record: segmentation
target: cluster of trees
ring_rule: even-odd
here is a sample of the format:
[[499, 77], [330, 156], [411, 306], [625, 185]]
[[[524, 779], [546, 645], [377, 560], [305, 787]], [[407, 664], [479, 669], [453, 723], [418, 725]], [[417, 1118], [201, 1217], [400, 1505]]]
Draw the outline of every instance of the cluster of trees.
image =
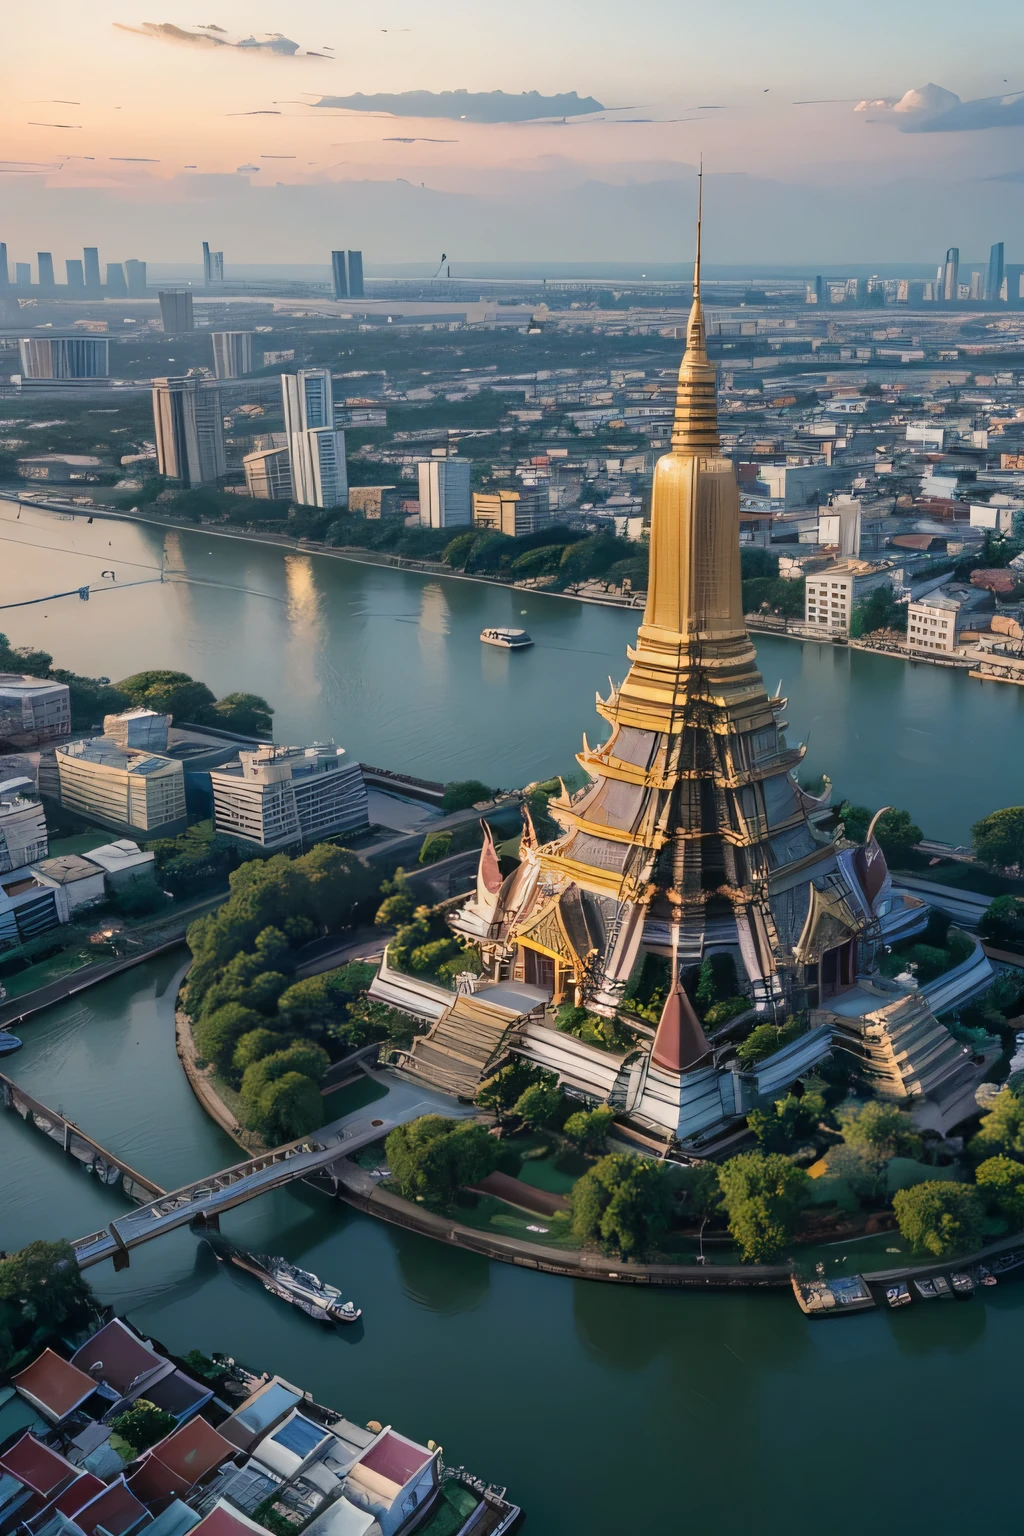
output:
[[892, 977], [898, 975], [909, 965], [913, 968], [918, 984], [925, 984], [967, 960], [974, 951], [974, 940], [967, 934], [951, 926], [952, 920], [949, 914], [938, 908], [932, 908], [927, 927], [919, 937], [897, 942], [880, 961], [880, 968], [883, 974]]
[[994, 899], [979, 923], [979, 930], [983, 937], [996, 944], [1024, 951], [1024, 898], [1011, 896], [1001, 896]]
[[[698, 1016], [709, 1030], [720, 1027], [750, 1007], [749, 999], [741, 993], [734, 960], [729, 953], [716, 953], [704, 958], [699, 968], [691, 969], [682, 976], [683, 985]], [[624, 1009], [655, 1025], [659, 1022], [669, 984], [669, 966], [664, 958], [647, 953], [629, 978], [624, 995]]]
[[455, 569], [492, 575], [510, 581], [547, 577], [555, 590], [569, 589], [591, 579], [601, 580], [610, 585], [620, 585], [625, 577], [638, 589], [646, 588], [648, 576], [648, 546], [638, 545], [609, 533], [583, 534], [559, 523], [550, 527], [516, 538], [486, 529], [472, 529], [456, 536], [444, 550], [443, 560]]
[[501, 1126], [519, 1126], [536, 1133], [557, 1132], [580, 1151], [588, 1154], [603, 1150], [614, 1119], [614, 1111], [606, 1104], [587, 1109], [574, 1109], [573, 1104], [562, 1092], [555, 1075], [518, 1058], [481, 1084], [475, 1101], [480, 1107], [492, 1111]]
[[134, 1401], [131, 1406], [110, 1421], [111, 1427], [137, 1456], [172, 1432], [178, 1422], [173, 1415], [159, 1408], [148, 1399], [140, 1398]]
[[383, 926], [393, 926], [397, 929], [388, 947], [389, 962], [398, 970], [437, 979], [444, 985], [452, 985], [459, 974], [468, 971], [478, 974], [482, 971], [482, 958], [479, 950], [456, 936], [448, 926], [443, 909], [417, 903], [403, 871], [399, 868], [393, 880], [384, 882], [380, 888], [386, 899], [377, 910], [375, 922]]
[[991, 868], [1010, 870], [1016, 872], [1024, 871], [1024, 806], [999, 810], [980, 820], [972, 828], [972, 839], [975, 852], [980, 861]]
[[46, 1347], [62, 1336], [76, 1331], [98, 1317], [98, 1306], [91, 1290], [80, 1270], [71, 1244], [65, 1241], [48, 1242], [36, 1241], [19, 1251], [0, 1258], [0, 1377], [4, 1377], [26, 1365]]
[[763, 549], [743, 549], [741, 554], [742, 601], [745, 613], [771, 613], [785, 617], [803, 618], [805, 609], [805, 582], [803, 578], [791, 579], [779, 578], [779, 557]]
[[187, 938], [193, 955], [187, 997], [198, 1055], [240, 1088], [244, 1123], [270, 1144], [310, 1132], [323, 1119], [319, 1085], [332, 1059], [367, 1041], [387, 1038], [390, 1020], [380, 1016], [364, 994], [375, 968], [359, 961], [299, 982], [292, 980], [300, 947], [318, 936], [344, 929], [374, 900], [377, 881], [354, 853], [322, 843], [297, 860], [281, 855], [244, 864], [230, 875], [231, 896], [219, 909], [190, 925]]
[[908, 619], [908, 606], [896, 600], [889, 584], [884, 584], [873, 591], [865, 598], [853, 605], [850, 617], [850, 633], [853, 638], [859, 638], [883, 630], [890, 630], [906, 634]]
[[[906, 867], [915, 860], [914, 845], [922, 840], [923, 833], [905, 810], [889, 809], [880, 817], [875, 830], [875, 838], [891, 867]], [[855, 842], [863, 842], [867, 834], [874, 812], [866, 807], [854, 805], [843, 799], [838, 806], [837, 818], [844, 823], [846, 837]]]
[[156, 867], [162, 884], [177, 897], [194, 894], [206, 888], [222, 886], [231, 872], [248, 859], [264, 857], [261, 849], [217, 834], [211, 818], [193, 824], [177, 837], [153, 840], [145, 846], [154, 853]]

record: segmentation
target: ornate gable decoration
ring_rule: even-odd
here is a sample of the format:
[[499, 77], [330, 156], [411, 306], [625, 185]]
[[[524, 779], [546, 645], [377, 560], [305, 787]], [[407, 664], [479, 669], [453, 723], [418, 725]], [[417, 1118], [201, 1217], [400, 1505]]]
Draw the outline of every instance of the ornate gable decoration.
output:
[[807, 917], [799, 940], [794, 949], [794, 956], [798, 963], [809, 964], [818, 962], [826, 951], [838, 947], [859, 933], [863, 927], [848, 903], [845, 892], [831, 884], [821, 889], [812, 883]]

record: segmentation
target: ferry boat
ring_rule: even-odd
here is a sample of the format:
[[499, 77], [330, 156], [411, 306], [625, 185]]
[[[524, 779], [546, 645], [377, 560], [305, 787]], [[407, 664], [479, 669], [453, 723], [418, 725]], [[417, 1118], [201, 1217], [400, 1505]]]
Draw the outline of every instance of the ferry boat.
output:
[[314, 1274], [291, 1264], [282, 1257], [256, 1254], [237, 1250], [221, 1239], [211, 1241], [211, 1246], [219, 1261], [229, 1261], [260, 1279], [268, 1293], [295, 1306], [315, 1320], [328, 1323], [351, 1324], [360, 1320], [363, 1311], [350, 1301], [344, 1301], [338, 1288], [322, 1281]]
[[0, 1055], [5, 1055], [10, 1054], [22, 1047], [21, 1039], [6, 1031], [0, 1030]]
[[481, 642], [509, 650], [515, 650], [529, 647], [534, 643], [528, 633], [522, 629], [499, 627], [485, 628], [480, 635]]

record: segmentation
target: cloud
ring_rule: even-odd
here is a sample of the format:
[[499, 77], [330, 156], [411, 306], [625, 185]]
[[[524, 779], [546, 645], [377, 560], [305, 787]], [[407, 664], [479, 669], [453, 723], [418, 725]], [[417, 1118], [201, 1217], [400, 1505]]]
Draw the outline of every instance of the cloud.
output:
[[474, 93], [462, 89], [437, 93], [425, 89], [398, 93], [356, 94], [348, 96], [324, 96], [312, 103], [315, 107], [341, 109], [364, 113], [385, 113], [398, 117], [422, 119], [436, 118], [484, 123], [509, 123], [584, 115], [605, 110], [600, 102], [591, 97], [581, 99], [575, 91], [547, 96], [534, 91], [511, 94], [499, 90]]
[[1014, 93], [964, 102], [954, 93], [933, 83], [909, 90], [900, 98], [884, 98], [860, 101], [853, 110], [869, 114], [869, 121], [886, 122], [905, 133], [968, 131], [982, 129], [1024, 126], [1024, 93]]
[[144, 22], [138, 27], [113, 22], [115, 28], [135, 35], [161, 41], [186, 44], [211, 49], [223, 49], [269, 53], [283, 57], [323, 57], [324, 55], [301, 49], [299, 44], [278, 33], [261, 34], [232, 40], [224, 30], [212, 24], [200, 25], [194, 32], [171, 23]]

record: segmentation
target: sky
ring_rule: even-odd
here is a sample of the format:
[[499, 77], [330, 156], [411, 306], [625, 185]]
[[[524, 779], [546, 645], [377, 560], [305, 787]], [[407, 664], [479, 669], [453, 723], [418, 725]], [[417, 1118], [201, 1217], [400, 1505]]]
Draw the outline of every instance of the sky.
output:
[[[691, 253], [695, 166], [704, 159], [708, 264], [938, 262], [949, 243], [979, 261], [993, 240], [1006, 239], [1009, 259], [1024, 260], [1024, 65], [1024, 7], [1009, 0], [863, 0], [855, 7], [824, 7], [819, 0], [631, 0], [380, 0], [356, 6], [349, 0], [227, 0], [204, 8], [174, 0], [0, 0], [5, 87], [0, 104], [0, 233], [13, 263], [48, 248], [60, 264], [86, 244], [100, 244], [102, 260], [192, 261], [203, 237], [233, 262], [323, 263], [333, 245], [361, 247], [368, 267], [451, 261], [678, 261]], [[480, 104], [479, 92], [591, 98], [604, 110], [539, 121], [477, 121], [516, 114], [501, 98]], [[420, 115], [328, 107], [317, 101], [412, 91], [434, 93]], [[440, 95], [460, 89], [472, 94], [466, 104]]]

